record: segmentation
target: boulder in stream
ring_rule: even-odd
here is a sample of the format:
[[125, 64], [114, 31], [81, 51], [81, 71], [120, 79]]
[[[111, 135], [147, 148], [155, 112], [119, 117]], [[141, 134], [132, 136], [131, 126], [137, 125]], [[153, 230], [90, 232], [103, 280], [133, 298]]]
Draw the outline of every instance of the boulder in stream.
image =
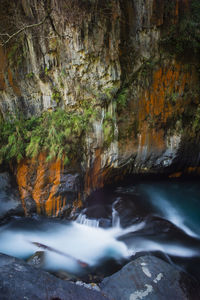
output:
[[103, 293], [112, 299], [117, 300], [138, 300], [142, 299], [147, 300], [184, 300], [188, 299], [193, 300], [200, 300], [200, 287], [198, 283], [183, 272], [177, 269], [173, 266], [158, 258], [153, 256], [148, 255], [140, 257], [124, 266], [121, 270], [111, 276], [104, 279], [101, 284], [100, 287]]
[[37, 268], [42, 268], [44, 266], [45, 256], [45, 252], [43, 251], [38, 251], [34, 253], [27, 261], [28, 264], [33, 266]]

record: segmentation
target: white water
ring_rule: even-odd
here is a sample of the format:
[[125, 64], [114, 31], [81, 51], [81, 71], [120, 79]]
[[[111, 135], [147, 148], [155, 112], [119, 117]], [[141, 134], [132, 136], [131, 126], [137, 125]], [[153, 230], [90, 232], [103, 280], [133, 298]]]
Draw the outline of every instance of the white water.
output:
[[163, 243], [152, 241], [148, 239], [139, 239], [139, 241], [135, 241], [131, 244], [133, 245], [129, 245], [129, 249], [134, 248], [136, 252], [149, 251], [159, 251], [163, 253], [163, 254], [167, 254], [172, 256], [185, 257], [183, 258], [190, 257], [195, 257], [199, 256], [199, 250], [197, 249], [192, 249], [188, 247], [181, 245], [177, 242], [178, 243], [170, 243], [172, 244], [167, 243]]
[[[21, 258], [29, 257], [37, 251], [39, 248], [30, 242], [37, 242], [51, 247], [86, 263], [90, 266], [98, 265], [100, 260], [112, 258], [119, 260], [123, 258], [128, 258], [137, 252], [144, 251], [161, 251], [173, 255], [177, 255], [185, 257], [197, 256], [199, 252], [177, 244], [168, 244], [155, 242], [147, 239], [132, 239], [132, 244], [128, 246], [123, 241], [119, 241], [118, 238], [131, 233], [137, 232], [145, 227], [145, 222], [135, 224], [123, 229], [118, 225], [120, 221], [116, 222], [117, 226], [105, 229], [97, 227], [97, 223], [90, 223], [86, 217], [85, 222], [87, 224], [80, 224], [76, 221], [65, 224], [54, 223], [49, 220], [48, 227], [52, 228], [51, 230], [41, 224], [41, 228], [34, 229], [34, 224], [30, 230], [18, 229], [14, 229], [7, 226], [0, 227], [0, 252]], [[77, 273], [81, 272], [81, 266], [73, 259], [67, 258], [62, 255], [46, 250], [45, 264], [44, 268], [52, 270], [66, 270], [72, 273]]]
[[[97, 219], [92, 219], [87, 217], [86, 212], [88, 210], [84, 209], [79, 215], [76, 220], [77, 223], [87, 225], [85, 226], [95, 227], [99, 227], [100, 223], [101, 222]], [[119, 214], [115, 208], [119, 200], [120, 199], [116, 199], [116, 200], [112, 205], [112, 223], [111, 221], [112, 227], [119, 228], [120, 228], [120, 219]]]
[[118, 199], [113, 203], [112, 208], [112, 226], [118, 228], [120, 228], [120, 218], [118, 213], [116, 209], [115, 210], [115, 206], [118, 202]]
[[76, 220], [77, 223], [87, 225], [85, 226], [95, 227], [99, 227], [99, 220], [93, 219], [91, 219], [87, 218], [86, 214], [82, 213], [80, 213], [80, 214]]
[[[154, 187], [146, 186], [146, 192], [149, 196], [151, 200], [151, 204], [153, 204], [155, 208], [159, 214], [163, 217], [168, 220], [179, 228], [183, 231], [188, 235], [192, 237], [199, 238], [200, 236], [199, 232], [199, 228], [193, 224], [192, 219], [190, 215], [190, 211], [188, 211], [184, 208], [184, 204], [185, 200], [188, 203], [192, 203], [189, 198], [184, 199], [185, 195], [183, 190], [182, 197], [179, 202], [177, 200], [179, 195], [173, 195], [173, 193], [171, 193], [171, 198], [161, 190], [157, 188], [157, 189], [152, 188]], [[195, 210], [195, 207], [192, 209]]]
[[[76, 260], [80, 260], [92, 267], [97, 266], [104, 260], [112, 258], [118, 260], [128, 258], [138, 252], [159, 251], [172, 256], [185, 257], [199, 257], [198, 241], [196, 246], [185, 242], [177, 239], [172, 240], [163, 238], [163, 235], [156, 234], [156, 227], [155, 230], [155, 236], [151, 234], [148, 235], [148, 219], [143, 218], [143, 221], [131, 225], [125, 228], [122, 228], [119, 214], [117, 210], [118, 199], [112, 204], [112, 228], [99, 228], [99, 220], [87, 218], [87, 210], [84, 210], [78, 217], [76, 221], [67, 223], [57, 222], [52, 219], [41, 221], [23, 219], [23, 218], [15, 220], [6, 225], [0, 227], [0, 252], [15, 256], [21, 258], [28, 258], [37, 251], [41, 250], [30, 242], [40, 243], [53, 248], [75, 258], [75, 259], [68, 258], [62, 255], [46, 250], [45, 264], [44, 268], [51, 270], [66, 270], [72, 273], [78, 273], [82, 271], [80, 264]], [[191, 227], [187, 226], [186, 221], [191, 223], [186, 213], [178, 207], [176, 202], [172, 202], [159, 190], [145, 186], [145, 189], [151, 197], [151, 201], [148, 205], [152, 204], [156, 210], [150, 210], [150, 214], [154, 213], [170, 221], [186, 232], [188, 236], [196, 237], [196, 233]], [[181, 197], [181, 209], [184, 203]], [[133, 188], [130, 193], [136, 193]], [[194, 227], [199, 230], [198, 226]], [[195, 203], [194, 207], [197, 207]]]
[[[52, 224], [52, 230], [44, 230], [41, 226], [41, 230], [28, 230], [28, 231], [20, 229], [20, 231], [2, 227], [0, 233], [0, 252], [1, 252], [21, 258], [30, 256], [38, 250], [38, 248], [30, 242], [35, 242], [43, 244], [53, 248], [82, 261], [87, 263], [90, 267], [95, 265], [104, 258], [114, 258], [116, 259], [127, 258], [134, 253], [128, 248], [125, 243], [116, 239], [116, 236], [119, 236], [123, 234], [123, 229], [119, 229], [115, 230], [115, 228], [108, 229], [104, 229], [96, 227], [93, 227], [75, 222], [72, 222], [66, 225], [60, 224]], [[63, 256], [50, 251], [46, 251], [47, 254], [45, 268], [50, 269], [63, 270], [67, 270], [71, 272], [76, 272], [80, 271], [80, 266], [72, 259], [63, 257]], [[134, 230], [133, 226], [130, 231]]]
[[[113, 207], [114, 213], [113, 220], [113, 227], [105, 229], [98, 227], [100, 221], [93, 219], [88, 219], [84, 213], [79, 215], [76, 221], [65, 224], [54, 224], [52, 220], [52, 230], [47, 230], [45, 226], [41, 225], [41, 228], [36, 230], [33, 225], [31, 230], [17, 229], [9, 228], [9, 224], [0, 228], [0, 252], [21, 258], [30, 256], [38, 250], [38, 247], [32, 244], [32, 241], [46, 245], [62, 252], [86, 263], [90, 266], [96, 266], [100, 260], [112, 258], [118, 260], [122, 258], [127, 258], [134, 254], [134, 250], [128, 248], [124, 242], [117, 240], [117, 238], [127, 233], [136, 231], [144, 227], [144, 223], [133, 225], [125, 229], [120, 228], [120, 219], [118, 214]], [[73, 259], [67, 258], [62, 255], [46, 250], [46, 255], [45, 260], [45, 268], [53, 270], [66, 270], [75, 273], [80, 271], [80, 265]]]
[[184, 216], [179, 209], [179, 212], [178, 209], [168, 202], [165, 198], [160, 195], [154, 195], [153, 201], [158, 207], [162, 213], [163, 217], [164, 215], [166, 219], [170, 221], [175, 225], [182, 230], [188, 235], [194, 237], [198, 237], [198, 235], [189, 228], [185, 223]]

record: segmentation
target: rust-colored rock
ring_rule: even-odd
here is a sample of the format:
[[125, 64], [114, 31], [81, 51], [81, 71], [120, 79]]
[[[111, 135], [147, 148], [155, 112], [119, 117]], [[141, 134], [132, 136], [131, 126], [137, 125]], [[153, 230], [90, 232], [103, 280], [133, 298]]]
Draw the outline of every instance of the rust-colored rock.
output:
[[46, 162], [46, 158], [45, 154], [41, 153], [37, 159], [24, 160], [18, 165], [17, 172], [17, 180], [22, 201], [25, 211], [27, 214], [26, 202], [28, 198], [32, 199], [36, 202], [37, 213], [42, 214], [49, 216], [57, 216], [62, 210], [65, 206], [66, 198], [56, 194], [58, 190], [60, 183], [60, 179], [63, 168], [62, 162], [60, 160], [49, 163]]
[[62, 160], [54, 160], [50, 162], [47, 162], [45, 153], [40, 153], [37, 159], [25, 159], [18, 164], [16, 175], [18, 185], [24, 209], [27, 215], [35, 211], [33, 207], [36, 207], [36, 213], [48, 216], [59, 216], [64, 215], [70, 206], [70, 211], [74, 211], [82, 206], [83, 197], [79, 185], [79, 178], [75, 175], [67, 174], [67, 170], [64, 168], [64, 164]]

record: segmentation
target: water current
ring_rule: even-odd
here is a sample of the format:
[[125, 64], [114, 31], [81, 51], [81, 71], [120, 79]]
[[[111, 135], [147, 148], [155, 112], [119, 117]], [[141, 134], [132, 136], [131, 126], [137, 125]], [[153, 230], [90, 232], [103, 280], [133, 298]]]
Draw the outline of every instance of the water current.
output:
[[83, 271], [82, 262], [88, 265], [90, 270], [94, 268], [98, 269], [103, 265], [110, 264], [111, 259], [119, 265], [142, 254], [151, 253], [160, 257], [186, 271], [200, 280], [200, 187], [198, 182], [176, 181], [149, 182], [137, 182], [98, 191], [93, 194], [88, 201], [86, 206], [74, 220], [65, 220], [45, 218], [37, 216], [30, 218], [14, 217], [8, 222], [0, 225], [0, 252], [21, 258], [26, 259], [39, 250], [39, 244], [47, 246], [44, 267], [48, 270], [65, 270], [71, 273], [79, 274]]

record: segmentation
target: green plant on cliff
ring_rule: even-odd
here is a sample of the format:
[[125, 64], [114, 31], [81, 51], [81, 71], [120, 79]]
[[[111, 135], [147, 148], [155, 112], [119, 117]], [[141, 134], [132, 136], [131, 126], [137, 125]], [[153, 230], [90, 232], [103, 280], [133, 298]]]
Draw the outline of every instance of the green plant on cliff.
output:
[[115, 121], [112, 115], [108, 112], [107, 112], [104, 117], [103, 121], [103, 125], [104, 141], [104, 147], [108, 147], [114, 139], [115, 135]]
[[113, 86], [103, 89], [102, 93], [98, 95], [97, 93], [96, 97], [99, 98], [100, 98], [104, 106], [108, 106], [114, 98], [116, 94], [118, 89], [113, 84]]
[[179, 21], [175, 24], [171, 25], [169, 30], [162, 39], [161, 43], [165, 48], [170, 50], [170, 52], [174, 52], [176, 54], [181, 55], [185, 53], [200, 55], [200, 0], [192, 0], [190, 4], [190, 11], [186, 14], [179, 16]]
[[60, 103], [61, 99], [62, 99], [60, 91], [59, 92], [58, 88], [54, 87], [53, 89], [52, 98], [57, 104]]
[[25, 120], [22, 115], [18, 114], [17, 116], [9, 116], [7, 121], [1, 120], [0, 123], [0, 141], [1, 145], [0, 154], [0, 163], [4, 160], [9, 161], [14, 159], [19, 162], [24, 156], [25, 152], [25, 147], [28, 137], [28, 133], [33, 120]]
[[200, 130], [200, 106], [198, 106], [196, 112], [195, 117], [193, 123], [193, 129], [196, 133], [197, 132]]
[[47, 159], [48, 161], [54, 158], [60, 158], [64, 157], [66, 162], [67, 162], [74, 157], [79, 157], [80, 155], [81, 139], [86, 129], [89, 124], [89, 115], [83, 113], [81, 114], [74, 111], [72, 112], [67, 112], [60, 109], [53, 112], [47, 112], [42, 115], [39, 122], [39, 125], [32, 129], [30, 141], [26, 148], [26, 155], [29, 156], [34, 157], [38, 155], [40, 151], [44, 151], [48, 154]]
[[64, 158], [65, 164], [74, 158], [78, 159], [82, 153], [81, 149], [81, 145], [83, 145], [83, 138], [85, 134], [90, 128], [93, 117], [97, 115], [90, 106], [85, 104], [80, 111], [75, 110], [71, 111], [65, 111], [58, 108], [57, 110], [44, 112], [40, 117], [33, 117], [29, 119], [25, 119], [20, 113], [15, 117], [8, 116], [6, 120], [0, 119], [0, 141], [1, 145], [0, 154], [0, 163], [4, 161], [10, 162], [10, 161], [14, 160], [18, 162], [25, 157], [37, 157], [41, 150], [47, 154], [47, 161], [57, 158]]
[[123, 110], [126, 106], [127, 102], [128, 90], [127, 88], [123, 88], [117, 96], [116, 103], [117, 101], [117, 107], [118, 111], [119, 111]]
[[31, 79], [35, 76], [34, 72], [31, 72], [26, 74], [26, 78]]

